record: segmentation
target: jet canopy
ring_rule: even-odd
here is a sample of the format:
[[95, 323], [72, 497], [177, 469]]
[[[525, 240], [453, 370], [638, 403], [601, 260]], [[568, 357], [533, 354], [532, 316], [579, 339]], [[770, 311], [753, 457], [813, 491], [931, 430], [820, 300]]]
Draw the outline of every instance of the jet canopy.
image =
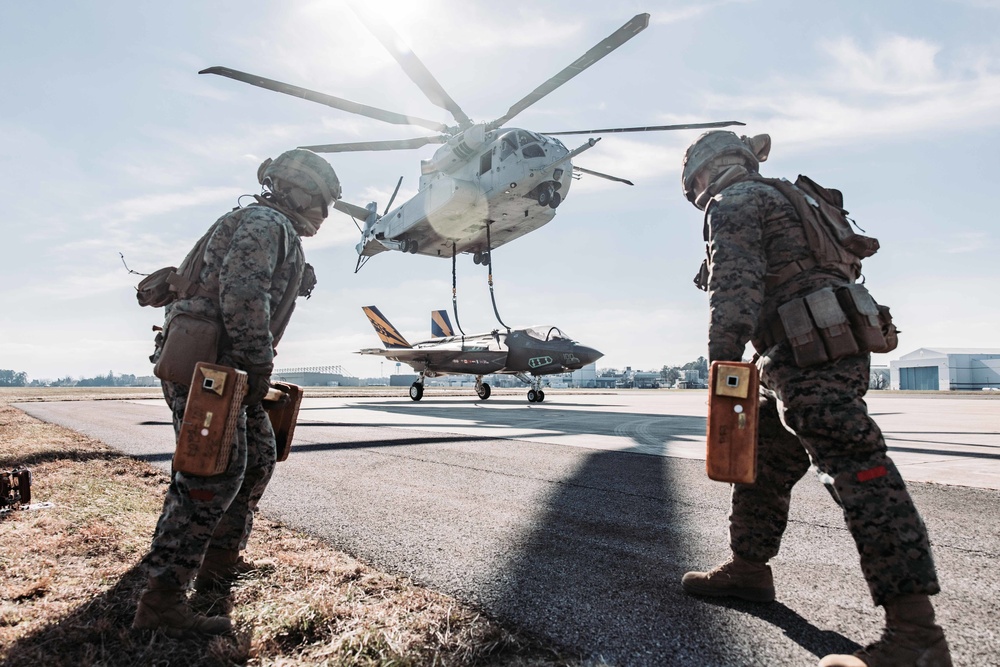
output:
[[531, 337], [542, 341], [561, 340], [566, 340], [568, 341], [573, 340], [557, 327], [545, 325], [536, 325], [525, 329], [524, 333]]

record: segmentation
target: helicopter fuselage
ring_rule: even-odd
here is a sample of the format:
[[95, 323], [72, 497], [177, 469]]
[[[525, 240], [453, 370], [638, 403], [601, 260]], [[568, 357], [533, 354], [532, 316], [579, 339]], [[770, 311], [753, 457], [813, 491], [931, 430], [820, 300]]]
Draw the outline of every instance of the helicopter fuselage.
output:
[[541, 227], [555, 216], [556, 208], [567, 195], [572, 181], [572, 157], [593, 145], [593, 139], [572, 152], [556, 138], [515, 128], [488, 131], [484, 125], [476, 125], [453, 137], [436, 151], [432, 159], [423, 161], [418, 194], [379, 218], [372, 214], [366, 223], [361, 242], [357, 245], [358, 255], [367, 256], [390, 250], [445, 257], [460, 253], [487, 252]]

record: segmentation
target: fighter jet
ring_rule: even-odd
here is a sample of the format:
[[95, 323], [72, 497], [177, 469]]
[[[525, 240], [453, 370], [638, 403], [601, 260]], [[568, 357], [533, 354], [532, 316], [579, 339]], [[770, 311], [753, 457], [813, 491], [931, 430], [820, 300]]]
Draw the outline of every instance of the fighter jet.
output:
[[433, 311], [431, 315], [431, 339], [411, 345], [374, 305], [362, 308], [387, 349], [371, 348], [360, 350], [359, 354], [376, 355], [407, 364], [419, 373], [419, 378], [410, 386], [409, 395], [414, 402], [422, 399], [425, 378], [452, 374], [475, 375], [476, 381], [475, 390], [480, 399], [487, 400], [491, 394], [491, 386], [481, 380], [485, 374], [511, 374], [530, 386], [527, 395], [528, 402], [543, 402], [545, 395], [541, 388], [542, 376], [576, 370], [601, 358], [603, 354], [595, 349], [581, 345], [553, 326], [538, 326], [472, 335], [455, 335], [446, 310]]

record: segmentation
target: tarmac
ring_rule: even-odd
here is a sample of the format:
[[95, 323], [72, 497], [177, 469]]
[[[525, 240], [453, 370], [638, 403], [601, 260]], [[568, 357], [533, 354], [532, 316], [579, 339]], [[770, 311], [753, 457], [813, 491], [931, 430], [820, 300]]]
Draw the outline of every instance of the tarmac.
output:
[[[837, 507], [813, 475], [807, 475], [793, 490], [792, 512], [780, 554], [772, 561], [779, 600], [767, 605], [699, 599], [682, 594], [678, 582], [684, 571], [712, 566], [727, 556], [728, 485], [706, 479], [703, 461], [706, 397], [701, 391], [626, 391], [600, 394], [548, 391], [543, 404], [528, 404], [523, 394], [495, 394], [489, 401], [427, 393], [420, 403], [410, 401], [401, 387], [398, 397], [308, 397], [303, 402], [291, 457], [279, 465], [260, 509], [269, 516], [322, 537], [330, 544], [381, 569], [400, 574], [477, 606], [489, 615], [543, 637], [572, 652], [614, 665], [811, 665], [828, 652], [849, 652], [879, 636], [883, 621], [860, 574], [856, 550]], [[942, 585], [935, 602], [957, 665], [1000, 665], [1000, 534], [1000, 401], [993, 397], [881, 393], [870, 396], [869, 406], [927, 524]], [[102, 401], [21, 404], [27, 413], [80, 431], [168, 469], [174, 443], [168, 411], [162, 401]]]

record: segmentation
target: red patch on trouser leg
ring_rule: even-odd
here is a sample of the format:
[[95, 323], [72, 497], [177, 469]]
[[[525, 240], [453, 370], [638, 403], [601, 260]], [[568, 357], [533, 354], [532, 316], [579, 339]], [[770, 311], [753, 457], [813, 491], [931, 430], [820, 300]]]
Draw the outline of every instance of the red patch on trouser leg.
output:
[[189, 491], [189, 495], [193, 500], [204, 501], [209, 501], [213, 499], [215, 495], [215, 493], [211, 491], [202, 489], [193, 489]]
[[858, 482], [865, 482], [874, 479], [886, 476], [887, 472], [886, 467], [881, 465], [870, 469], [861, 471], [856, 474]]

